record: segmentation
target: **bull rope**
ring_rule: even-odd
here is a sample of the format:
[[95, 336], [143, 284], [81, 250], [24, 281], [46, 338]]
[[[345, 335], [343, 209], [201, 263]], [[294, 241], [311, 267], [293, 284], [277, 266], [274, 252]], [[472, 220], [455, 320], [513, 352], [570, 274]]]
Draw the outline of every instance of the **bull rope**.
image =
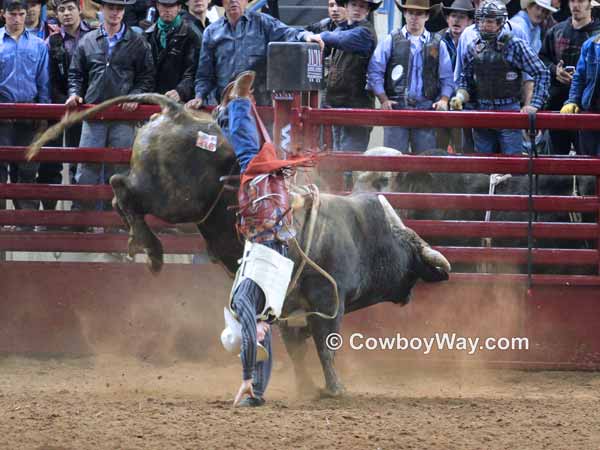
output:
[[306, 250], [304, 251], [295, 237], [290, 239], [295, 245], [302, 259], [302, 261], [291, 282], [286, 293], [286, 299], [295, 288], [304, 269], [307, 264], [331, 283], [334, 291], [334, 303], [335, 305], [333, 314], [329, 315], [318, 311], [312, 311], [289, 315], [285, 317], [280, 317], [278, 321], [285, 321], [296, 320], [314, 315], [328, 320], [332, 320], [336, 318], [339, 312], [340, 300], [337, 284], [334, 278], [308, 256], [312, 245], [320, 203], [320, 197], [318, 188], [313, 183], [305, 188], [313, 199], [310, 215], [307, 237]]

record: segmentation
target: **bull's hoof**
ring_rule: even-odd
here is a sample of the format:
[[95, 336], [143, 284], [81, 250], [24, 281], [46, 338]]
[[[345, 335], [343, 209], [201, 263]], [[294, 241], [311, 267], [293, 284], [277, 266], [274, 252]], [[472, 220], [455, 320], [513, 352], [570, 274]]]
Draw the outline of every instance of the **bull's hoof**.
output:
[[341, 397], [346, 394], [346, 390], [344, 386], [341, 384], [336, 385], [336, 386], [319, 390], [319, 397], [322, 399], [333, 398], [337, 398]]
[[149, 269], [153, 274], [157, 274], [161, 271], [163, 264], [163, 263], [162, 259], [149, 255], [148, 254], [147, 264]]
[[130, 235], [128, 241], [128, 253], [129, 257], [134, 258], [136, 254], [140, 252], [142, 248], [136, 240], [135, 237]]

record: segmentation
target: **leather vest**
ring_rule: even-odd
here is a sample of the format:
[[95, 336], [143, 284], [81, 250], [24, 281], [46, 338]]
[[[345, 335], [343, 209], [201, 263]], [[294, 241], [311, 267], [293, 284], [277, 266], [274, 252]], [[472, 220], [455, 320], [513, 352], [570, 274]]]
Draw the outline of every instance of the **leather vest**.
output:
[[238, 215], [238, 231], [247, 240], [254, 242], [262, 242], [274, 240], [285, 241], [293, 237], [295, 233], [292, 227], [292, 213], [289, 201], [289, 195], [283, 171], [279, 171], [258, 176], [240, 186], [238, 193], [239, 210]]
[[[364, 55], [343, 51], [339, 49], [333, 49], [331, 59], [327, 82], [326, 104], [332, 107], [367, 108], [374, 108], [374, 97], [372, 93], [366, 90], [366, 82], [368, 65], [371, 55]], [[368, 20], [364, 20], [358, 26], [367, 28], [375, 40], [376, 45], [376, 34], [373, 26]]]
[[473, 62], [474, 85], [477, 100], [494, 100], [520, 97], [522, 76], [521, 70], [509, 63], [506, 58], [506, 49], [507, 45], [512, 38], [511, 34], [505, 34], [497, 40], [495, 48], [491, 46], [481, 39], [475, 45], [475, 54]]
[[[411, 58], [410, 40], [405, 38], [404, 34], [399, 30], [395, 30], [392, 34], [392, 45], [390, 58], [387, 65], [384, 85], [386, 94], [391, 100], [402, 100], [407, 98], [407, 94], [410, 87], [411, 69], [412, 69]], [[439, 48], [441, 40], [441, 36], [436, 33], [430, 33], [428, 40], [422, 47], [423, 71], [422, 70], [423, 84], [423, 97], [435, 101], [439, 95], [440, 91], [439, 68]]]

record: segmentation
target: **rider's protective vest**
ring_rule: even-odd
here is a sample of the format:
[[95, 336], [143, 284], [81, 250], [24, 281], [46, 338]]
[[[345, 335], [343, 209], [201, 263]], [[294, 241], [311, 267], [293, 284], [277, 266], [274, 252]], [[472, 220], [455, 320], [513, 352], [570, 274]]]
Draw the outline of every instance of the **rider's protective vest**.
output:
[[507, 45], [512, 38], [511, 34], [507, 33], [498, 38], [495, 45], [487, 42], [481, 39], [475, 43], [475, 52], [473, 62], [473, 83], [477, 100], [495, 100], [520, 97], [522, 77], [521, 71], [516, 67], [506, 60], [506, 53]]
[[290, 283], [294, 265], [293, 261], [274, 250], [262, 244], [246, 241], [244, 251], [230, 295], [229, 308], [237, 319], [235, 311], [232, 307], [235, 292], [240, 284], [247, 279], [254, 281], [261, 289], [265, 296], [265, 302], [263, 308], [257, 315], [258, 319], [270, 322], [278, 319], [281, 315], [288, 287]]
[[[392, 100], [401, 100], [407, 98], [407, 94], [410, 87], [411, 71], [412, 67], [411, 58], [410, 40], [405, 38], [404, 33], [400, 30], [395, 30], [392, 34], [392, 41], [391, 54], [386, 69], [385, 82], [384, 86], [386, 94]], [[440, 90], [439, 67], [439, 49], [441, 40], [441, 36], [436, 33], [430, 33], [427, 42], [425, 42], [421, 49], [422, 53], [423, 67], [422, 73], [423, 83], [423, 96], [433, 101], [439, 96]]]

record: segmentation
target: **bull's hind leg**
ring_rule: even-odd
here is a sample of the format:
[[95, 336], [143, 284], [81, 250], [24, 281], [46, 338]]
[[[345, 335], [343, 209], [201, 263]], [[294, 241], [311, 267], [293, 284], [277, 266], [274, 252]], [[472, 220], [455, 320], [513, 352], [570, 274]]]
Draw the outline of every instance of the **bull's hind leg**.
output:
[[112, 205], [116, 204], [116, 209], [129, 227], [128, 251], [129, 257], [133, 257], [142, 248], [148, 256], [148, 266], [153, 273], [157, 273], [161, 270], [163, 263], [163, 251], [162, 244], [146, 223], [144, 219], [144, 215], [135, 212], [132, 192], [128, 185], [126, 176], [118, 174], [111, 177], [110, 182], [115, 194]]
[[297, 328], [299, 327], [291, 327], [282, 323], [280, 327], [282, 337], [286, 350], [292, 361], [294, 369], [298, 393], [302, 396], [313, 395], [317, 392], [317, 388], [307, 370], [305, 363], [305, 357], [307, 348], [306, 339], [311, 335], [307, 327]]

